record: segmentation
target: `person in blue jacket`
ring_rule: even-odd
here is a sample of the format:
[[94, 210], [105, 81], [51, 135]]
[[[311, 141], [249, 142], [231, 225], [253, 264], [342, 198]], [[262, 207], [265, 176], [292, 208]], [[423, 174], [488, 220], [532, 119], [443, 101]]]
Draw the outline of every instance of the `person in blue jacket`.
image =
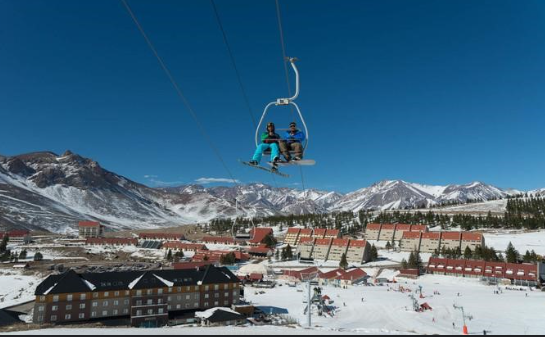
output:
[[[303, 153], [304, 149], [303, 147], [303, 143], [306, 139], [305, 133], [298, 129], [296, 123], [292, 122], [289, 129], [286, 133], [283, 141], [279, 142], [280, 151], [285, 157], [287, 162], [290, 162], [292, 160], [299, 161], [303, 159]], [[292, 159], [290, 152], [295, 152]]]
[[266, 150], [271, 150], [271, 162], [275, 164], [280, 160], [280, 149], [281, 137], [276, 133], [275, 124], [273, 123], [268, 123], [267, 128], [267, 132], [264, 132], [261, 137], [262, 143], [263, 144], [259, 145], [250, 163], [252, 165], [256, 166], [260, 164], [263, 155]]

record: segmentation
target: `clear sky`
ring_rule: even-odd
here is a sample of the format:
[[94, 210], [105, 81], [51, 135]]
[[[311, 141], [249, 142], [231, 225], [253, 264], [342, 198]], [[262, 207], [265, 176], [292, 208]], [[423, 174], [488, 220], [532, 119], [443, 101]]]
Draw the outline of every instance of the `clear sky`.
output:
[[[288, 55], [301, 58], [302, 90], [299, 102], [310, 128], [311, 142], [307, 157], [317, 160], [318, 165], [303, 170], [307, 187], [348, 192], [384, 179], [399, 179], [428, 184], [467, 183], [478, 180], [506, 188], [532, 189], [545, 187], [545, 1], [539, 0], [372, 0], [281, 0]], [[193, 183], [201, 178], [228, 179], [228, 174], [209, 147], [120, 2], [116, 0], [0, 0], [0, 154], [9, 155], [46, 150], [61, 153], [68, 149], [101, 162], [102, 167], [148, 185]], [[209, 0], [130, 0], [131, 6], [161, 54], [236, 178], [243, 182], [276, 183], [270, 175], [238, 164], [238, 159], [249, 159], [255, 147], [253, 140], [254, 130]], [[221, 16], [256, 118], [267, 102], [287, 94], [274, 0], [215, 0]], [[293, 118], [289, 110], [276, 109], [268, 119], [286, 127]], [[292, 179], [275, 178], [277, 184], [301, 188], [299, 169], [288, 169]]]

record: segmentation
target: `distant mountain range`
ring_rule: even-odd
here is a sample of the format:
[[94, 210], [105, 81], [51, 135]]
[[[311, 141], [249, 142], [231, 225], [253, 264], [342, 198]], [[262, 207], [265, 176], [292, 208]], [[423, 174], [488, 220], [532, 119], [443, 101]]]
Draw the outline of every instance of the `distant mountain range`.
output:
[[[366, 188], [344, 195], [339, 193], [314, 190], [303, 191], [286, 188], [276, 188], [261, 184], [254, 184], [235, 187], [218, 187], [206, 188], [197, 184], [172, 188], [151, 188], [135, 182], [102, 168], [97, 162], [68, 151], [62, 155], [49, 152], [34, 153], [11, 157], [0, 156], [0, 229], [25, 228], [32, 230], [42, 230], [60, 233], [73, 233], [77, 227], [77, 222], [84, 219], [101, 221], [113, 230], [148, 229], [208, 221], [220, 217], [233, 217], [237, 214], [235, 208], [235, 198], [239, 199], [240, 209], [238, 214], [253, 217], [294, 214], [323, 213], [336, 211], [387, 210], [437, 205], [449, 201], [464, 202], [470, 199], [488, 200], [523, 193], [515, 190], [505, 190], [478, 182], [465, 185], [429, 186], [399, 181], [383, 181]], [[531, 192], [545, 197], [545, 189]]]

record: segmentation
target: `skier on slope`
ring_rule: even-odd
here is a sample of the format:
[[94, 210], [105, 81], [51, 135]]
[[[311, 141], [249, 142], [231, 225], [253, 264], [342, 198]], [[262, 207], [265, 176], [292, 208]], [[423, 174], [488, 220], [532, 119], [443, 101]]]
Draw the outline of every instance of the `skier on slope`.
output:
[[262, 134], [261, 138], [262, 144], [258, 146], [252, 160], [251, 159], [250, 164], [255, 166], [259, 165], [262, 159], [264, 152], [270, 149], [271, 151], [271, 162], [275, 165], [274, 170], [278, 170], [276, 165], [280, 160], [280, 150], [279, 143], [281, 142], [281, 138], [276, 132], [275, 123], [268, 123], [267, 127], [267, 131]]

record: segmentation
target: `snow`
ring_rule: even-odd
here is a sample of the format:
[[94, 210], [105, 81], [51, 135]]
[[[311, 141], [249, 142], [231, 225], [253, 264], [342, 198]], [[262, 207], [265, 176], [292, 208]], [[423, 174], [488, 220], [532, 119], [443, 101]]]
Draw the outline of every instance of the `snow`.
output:
[[172, 288], [174, 285], [174, 283], [166, 280], [154, 274], [154, 276], [167, 286], [167, 287]]
[[131, 289], [132, 290], [138, 283], [143, 277], [146, 274], [142, 274], [139, 278], [135, 279], [134, 281], [129, 284], [129, 289]]
[[26, 275], [20, 270], [13, 270], [0, 269], [0, 309], [31, 301], [35, 299], [34, 294], [37, 286], [43, 280], [40, 274]]
[[83, 280], [87, 286], [88, 286], [91, 291], [94, 291], [96, 288], [96, 286], [88, 281], [87, 280]]
[[211, 317], [212, 316], [219, 310], [231, 313], [238, 314], [238, 313], [230, 309], [224, 308], [214, 308], [201, 312], [197, 312], [195, 313], [195, 317], [203, 319], [205, 319], [205, 320]]
[[505, 251], [507, 248], [510, 242], [512, 242], [516, 249], [523, 255], [527, 250], [530, 251], [534, 250], [539, 255], [545, 255], [545, 231], [526, 232], [522, 231], [499, 231], [497, 232], [486, 232], [484, 233], [487, 246], [492, 247], [499, 251]]

